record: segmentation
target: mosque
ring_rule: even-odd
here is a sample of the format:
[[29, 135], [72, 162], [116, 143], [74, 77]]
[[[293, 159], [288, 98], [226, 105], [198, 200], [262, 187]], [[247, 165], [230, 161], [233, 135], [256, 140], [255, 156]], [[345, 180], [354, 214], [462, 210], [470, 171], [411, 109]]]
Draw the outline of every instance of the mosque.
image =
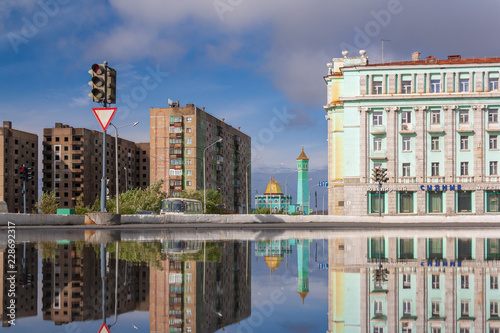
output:
[[272, 213], [299, 214], [308, 215], [309, 213], [308, 173], [308, 166], [309, 160], [302, 147], [302, 151], [297, 159], [297, 172], [298, 176], [297, 191], [297, 204], [292, 204], [292, 195], [283, 194], [280, 184], [271, 175], [271, 179], [266, 188], [265, 192], [261, 195], [255, 195], [255, 205], [256, 209], [265, 208], [270, 208]]

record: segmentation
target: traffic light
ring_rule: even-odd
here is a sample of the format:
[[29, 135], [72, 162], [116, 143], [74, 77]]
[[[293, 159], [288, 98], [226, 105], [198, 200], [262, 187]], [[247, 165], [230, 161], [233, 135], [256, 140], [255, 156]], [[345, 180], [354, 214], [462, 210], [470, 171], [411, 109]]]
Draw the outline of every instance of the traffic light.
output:
[[383, 168], [382, 170], [381, 168], [380, 182], [382, 182], [386, 183], [389, 179], [387, 175], [387, 169]]
[[20, 177], [23, 182], [26, 181], [26, 177], [27, 175], [26, 170], [27, 172], [25, 165], [23, 164], [20, 168]]
[[373, 168], [372, 171], [372, 180], [377, 183], [380, 182], [381, 176], [381, 169], [379, 168]]
[[26, 173], [26, 180], [32, 180], [33, 178], [33, 168], [31, 167], [27, 167], [26, 169], [25, 167]]
[[106, 75], [106, 66], [103, 64], [93, 64], [89, 73], [93, 76], [89, 84], [91, 86], [92, 90], [89, 95], [94, 102], [100, 102], [104, 101], [105, 97]]
[[116, 102], [116, 69], [111, 68], [107, 66], [107, 82], [106, 99], [106, 103], [111, 104], [115, 104]]
[[388, 279], [387, 280], [388, 276], [388, 270], [386, 267], [385, 269], [381, 269], [381, 277], [383, 282], [386, 282]]

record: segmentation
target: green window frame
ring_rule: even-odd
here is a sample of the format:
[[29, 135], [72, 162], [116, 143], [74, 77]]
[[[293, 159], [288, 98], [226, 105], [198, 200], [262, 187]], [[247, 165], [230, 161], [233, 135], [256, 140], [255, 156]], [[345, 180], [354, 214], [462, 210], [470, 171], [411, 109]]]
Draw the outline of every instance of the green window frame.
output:
[[443, 213], [443, 201], [444, 203], [443, 196], [443, 192], [441, 191], [430, 192], [432, 191], [428, 192], [427, 193], [427, 213]]
[[[378, 191], [376, 192], [369, 192], [369, 205], [368, 209], [370, 214], [378, 214], [379, 212], [379, 196]], [[381, 213], [384, 214], [385, 212], [385, 192], [381, 192], [380, 194], [381, 208]]]
[[492, 213], [496, 213], [500, 212], [500, 192], [494, 191], [486, 191], [486, 212]]
[[400, 192], [399, 195], [399, 213], [408, 214], [414, 213], [414, 193], [416, 192]]
[[456, 194], [456, 204], [457, 210], [456, 208], [457, 213], [471, 213], [472, 211], [472, 192], [470, 191], [457, 191]]
[[427, 259], [435, 259], [442, 260], [444, 256], [443, 249], [443, 239], [441, 238], [429, 238], [428, 241], [428, 246]]
[[488, 260], [499, 260], [500, 258], [500, 239], [495, 239], [487, 238], [486, 240], [486, 244], [485, 259]]

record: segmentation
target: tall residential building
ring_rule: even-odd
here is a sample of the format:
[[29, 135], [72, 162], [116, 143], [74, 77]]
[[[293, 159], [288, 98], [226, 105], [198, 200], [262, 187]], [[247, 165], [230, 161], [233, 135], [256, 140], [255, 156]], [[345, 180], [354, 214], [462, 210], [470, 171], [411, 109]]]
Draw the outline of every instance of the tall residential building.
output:
[[353, 215], [379, 214], [379, 199], [376, 183], [371, 179], [372, 169], [386, 168], [390, 180], [382, 185], [381, 213], [386, 215], [409, 214], [419, 215], [434, 214], [450, 215], [461, 214], [487, 214], [500, 212], [500, 176], [499, 169], [500, 153], [498, 140], [500, 133], [499, 119], [500, 95], [498, 87], [500, 68], [500, 58], [464, 59], [457, 55], [441, 61], [431, 56], [421, 60], [419, 52], [413, 53], [411, 61], [370, 64], [363, 49], [358, 57], [348, 57], [348, 51], [343, 51], [344, 58], [334, 58], [325, 77], [327, 88], [327, 103], [325, 107], [328, 122], [329, 207], [330, 214]]
[[[54, 128], [45, 128], [43, 142], [43, 191], [55, 191], [58, 198], [60, 208], [74, 208], [78, 197], [82, 195], [85, 206], [93, 204], [96, 198], [100, 198], [102, 171], [102, 132], [83, 128], [75, 128], [57, 122]], [[118, 137], [118, 161], [119, 191], [123, 192], [129, 189], [138, 187], [143, 188], [149, 186], [148, 149], [148, 143], [138, 144]], [[108, 182], [109, 195], [114, 196], [116, 192], [115, 155], [115, 137], [107, 134], [106, 143], [106, 175]]]
[[[248, 170], [248, 181], [251, 185], [250, 167], [245, 167], [250, 163], [251, 153], [251, 138], [224, 122], [224, 118], [220, 120], [191, 104], [181, 107], [177, 103], [173, 103], [169, 108], [151, 108], [150, 113], [150, 140], [151, 154], [150, 158], [151, 182], [165, 180], [164, 189], [168, 196], [178, 196], [182, 190], [203, 190], [205, 185], [207, 190], [212, 189], [218, 190], [223, 196], [223, 200], [226, 209], [240, 213], [244, 211], [247, 196], [251, 194], [251, 187], [246, 184], [246, 174]], [[205, 182], [203, 168], [205, 162]]]
[[24, 212], [23, 199], [23, 183], [21, 179], [20, 169], [23, 164], [28, 167], [32, 167], [33, 179], [26, 182], [26, 212], [31, 213], [38, 198], [38, 135], [13, 129], [11, 121], [4, 121], [3, 126], [0, 131], [0, 169], [3, 175], [0, 179], [0, 201], [6, 201], [9, 213]]

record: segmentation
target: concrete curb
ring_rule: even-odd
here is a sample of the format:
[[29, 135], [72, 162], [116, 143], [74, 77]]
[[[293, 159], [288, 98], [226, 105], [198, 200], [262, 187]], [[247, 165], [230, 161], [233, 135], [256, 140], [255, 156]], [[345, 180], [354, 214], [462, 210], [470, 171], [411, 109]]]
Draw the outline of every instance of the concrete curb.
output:
[[[355, 224], [360, 222], [365, 223], [405, 223], [414, 224], [422, 223], [451, 224], [474, 223], [500, 223], [500, 215], [468, 215], [452, 216], [434, 215], [418, 216], [414, 215], [410, 216], [364, 216], [360, 217], [354, 216], [316, 215], [303, 216], [277, 215], [231, 215], [199, 214], [185, 215], [177, 214], [175, 215], [121, 215], [121, 225], [134, 224], [185, 224], [196, 223], [219, 224], [255, 224], [270, 223], [274, 224], [317, 223], [351, 223]], [[0, 226], [6, 226], [10, 222], [20, 226], [57, 226], [84, 225], [85, 221], [85, 216], [81, 215], [58, 215], [24, 214], [0, 213]]]

